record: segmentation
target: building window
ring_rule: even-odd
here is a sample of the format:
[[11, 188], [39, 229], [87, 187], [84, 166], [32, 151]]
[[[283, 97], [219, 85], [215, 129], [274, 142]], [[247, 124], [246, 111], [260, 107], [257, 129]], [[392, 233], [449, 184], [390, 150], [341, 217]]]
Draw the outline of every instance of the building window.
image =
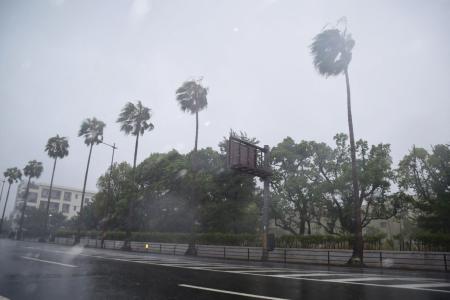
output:
[[[59, 190], [52, 190], [51, 197], [51, 199], [57, 199], [57, 200], [61, 199], [61, 191]], [[48, 198], [49, 193], [49, 189], [42, 189], [41, 193], [41, 197], [44, 198]]]
[[77, 209], [77, 206], [73, 206], [73, 209], [76, 213]]
[[70, 192], [64, 192], [64, 201], [70, 202], [71, 201], [71, 197], [72, 193]]
[[59, 203], [51, 202], [50, 201], [49, 211], [53, 213], [57, 213], [59, 210]]
[[62, 207], [62, 213], [69, 213], [70, 205], [71, 204], [63, 204]]
[[78, 199], [78, 194], [75, 194], [75, 199]]
[[33, 192], [29, 192], [27, 199], [28, 202], [35, 203], [37, 202], [38, 194], [39, 193]]
[[47, 205], [47, 201], [40, 201], [39, 204], [39, 209], [46, 209]]

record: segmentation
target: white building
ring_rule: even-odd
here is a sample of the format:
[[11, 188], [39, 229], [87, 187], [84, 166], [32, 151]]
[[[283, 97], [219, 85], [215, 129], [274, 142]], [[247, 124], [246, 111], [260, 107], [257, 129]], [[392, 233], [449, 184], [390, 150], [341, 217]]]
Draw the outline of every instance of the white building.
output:
[[[49, 212], [60, 212], [68, 218], [72, 218], [74, 216], [80, 211], [82, 192], [82, 190], [73, 188], [53, 185], [50, 201]], [[27, 207], [32, 207], [46, 209], [50, 187], [49, 184], [39, 183], [30, 183], [30, 186], [27, 203]], [[23, 198], [25, 194], [27, 183], [26, 181], [22, 181], [18, 187], [15, 204], [15, 212], [20, 211], [23, 204]], [[92, 202], [95, 192], [90, 191], [86, 191], [84, 205]]]

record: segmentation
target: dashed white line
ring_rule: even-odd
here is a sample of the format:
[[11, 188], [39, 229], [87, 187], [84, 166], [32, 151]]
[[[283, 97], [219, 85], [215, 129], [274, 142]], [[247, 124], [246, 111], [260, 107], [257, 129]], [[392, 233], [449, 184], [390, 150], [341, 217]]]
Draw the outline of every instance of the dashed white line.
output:
[[68, 267], [75, 268], [79, 266], [77, 266], [68, 264], [60, 263], [59, 262], [43, 260], [35, 258], [25, 256], [21, 256], [21, 258], [34, 261], [42, 262], [52, 264]]
[[260, 295], [250, 294], [237, 292], [231, 291], [226, 290], [216, 289], [205, 287], [191, 285], [183, 284], [179, 284], [179, 286], [193, 289], [197, 289], [202, 290], [214, 292], [228, 294], [241, 296], [253, 298], [263, 299], [278, 300], [289, 300], [285, 298], [283, 298], [273, 297]]

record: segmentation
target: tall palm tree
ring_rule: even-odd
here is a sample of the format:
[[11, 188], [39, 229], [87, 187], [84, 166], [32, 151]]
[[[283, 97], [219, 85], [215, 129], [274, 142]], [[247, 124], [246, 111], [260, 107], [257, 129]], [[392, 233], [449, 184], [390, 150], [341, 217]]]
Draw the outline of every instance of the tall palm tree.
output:
[[201, 84], [201, 79], [196, 81], [194, 80], [190, 80], [183, 83], [181, 87], [176, 90], [176, 99], [178, 102], [182, 111], [191, 113], [196, 115], [196, 130], [195, 139], [194, 152], [197, 152], [198, 138], [199, 117], [198, 116], [199, 112], [207, 107], [207, 98], [208, 88], [203, 87]]
[[21, 171], [16, 167], [12, 167], [14, 168], [9, 168], [4, 172], [4, 176], [7, 180], [9, 184], [6, 197], [4, 206], [2, 216], [0, 223], [0, 233], [2, 232], [2, 228], [4, 217], [5, 212], [9, 196], [10, 190], [10, 188], [12, 184], [17, 182], [21, 179], [22, 175]]
[[352, 56], [352, 52], [355, 42], [351, 35], [347, 32], [346, 28], [342, 30], [334, 28], [324, 30], [315, 36], [311, 45], [311, 53], [313, 57], [313, 63], [317, 71], [322, 75], [326, 77], [344, 74], [346, 83], [347, 101], [347, 109], [350, 144], [352, 172], [352, 185], [353, 189], [352, 194], [354, 209], [354, 229], [355, 241], [353, 247], [353, 253], [349, 263], [362, 264], [363, 260], [363, 244], [361, 220], [361, 203], [359, 197], [359, 190], [357, 169], [356, 160], [356, 152], [352, 118], [350, 84], [349, 80], [348, 69]]
[[48, 156], [54, 159], [54, 161], [49, 191], [47, 202], [44, 228], [44, 232], [48, 231], [47, 230], [50, 201], [52, 192], [54, 176], [55, 172], [56, 164], [58, 158], [62, 159], [69, 154], [68, 147], [69, 149], [69, 144], [67, 138], [57, 135], [49, 139], [45, 147], [45, 151], [47, 152]]
[[82, 193], [81, 203], [79, 216], [77, 240], [79, 240], [79, 236], [83, 209], [87, 179], [92, 151], [94, 145], [97, 145], [102, 142], [103, 138], [103, 130], [105, 126], [105, 123], [99, 120], [95, 118], [89, 118], [85, 119], [81, 125], [78, 135], [80, 137], [84, 137], [84, 141], [86, 145], [90, 148], [89, 153], [85, 175]]
[[28, 180], [25, 194], [23, 199], [23, 203], [22, 207], [18, 233], [18, 239], [22, 239], [22, 230], [25, 212], [29, 193], [29, 189], [30, 183], [32, 178], [39, 178], [43, 171], [43, 168], [42, 163], [35, 160], [33, 160], [28, 162], [23, 171], [23, 174], [28, 177]]
[[120, 114], [116, 122], [121, 124], [121, 129], [126, 135], [130, 134], [136, 136], [135, 145], [134, 157], [133, 164], [133, 170], [136, 166], [138, 145], [139, 141], [139, 136], [144, 134], [145, 131], [150, 131], [154, 129], [154, 125], [148, 121], [151, 119], [151, 109], [147, 107], [143, 106], [141, 101], [139, 101], [135, 104], [129, 102], [125, 105]]

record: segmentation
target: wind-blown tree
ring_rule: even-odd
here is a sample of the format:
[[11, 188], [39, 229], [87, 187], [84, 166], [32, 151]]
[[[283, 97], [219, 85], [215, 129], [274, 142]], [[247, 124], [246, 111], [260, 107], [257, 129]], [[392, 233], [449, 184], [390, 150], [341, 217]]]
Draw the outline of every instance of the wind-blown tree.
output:
[[353, 197], [351, 169], [351, 157], [347, 134], [337, 134], [334, 138], [336, 142], [336, 147], [332, 148], [322, 143], [313, 143], [313, 157], [314, 179], [319, 185], [320, 199], [313, 213], [315, 218], [314, 222], [321, 226], [325, 231], [331, 234], [344, 234], [353, 233], [356, 226], [366, 227], [372, 220], [388, 219], [396, 215], [402, 195], [390, 192], [390, 186], [395, 177], [391, 168], [392, 162], [390, 155], [390, 144], [381, 144], [369, 146], [366, 141], [360, 140], [356, 143], [356, 156], [360, 183], [358, 192], [359, 198], [363, 205], [362, 217], [359, 224], [355, 224], [353, 212]]
[[29, 189], [30, 183], [32, 178], [39, 178], [43, 171], [43, 168], [42, 163], [35, 160], [32, 160], [26, 165], [23, 171], [23, 174], [28, 177], [28, 180], [25, 194], [23, 200], [23, 204], [21, 210], [21, 215], [19, 225], [18, 235], [18, 239], [22, 239], [22, 230], [25, 212], [29, 193]]
[[[84, 120], [79, 131], [78, 136], [80, 137], [84, 137], [84, 143], [90, 148], [89, 153], [83, 186], [81, 203], [80, 210], [79, 215], [80, 213], [80, 218], [82, 217], [86, 186], [89, 168], [92, 151], [94, 145], [97, 145], [102, 142], [103, 138], [103, 130], [105, 126], [105, 123], [95, 118], [89, 119]], [[77, 231], [80, 232], [80, 226]], [[79, 240], [79, 233], [77, 238]]]
[[10, 190], [10, 188], [12, 184], [17, 182], [21, 179], [22, 175], [21, 171], [16, 167], [12, 167], [14, 168], [9, 168], [3, 173], [5, 177], [9, 184], [8, 186], [7, 195], [6, 197], [4, 206], [2, 216], [0, 223], [0, 233], [1, 235], [4, 216], [9, 196]]
[[361, 222], [361, 201], [358, 194], [359, 188], [356, 158], [356, 150], [352, 118], [350, 86], [348, 71], [348, 67], [352, 58], [352, 50], [355, 44], [351, 34], [347, 33], [346, 27], [343, 31], [336, 28], [330, 29], [326, 29], [314, 37], [313, 42], [310, 47], [313, 58], [313, 63], [318, 72], [325, 77], [334, 76], [344, 74], [346, 82], [347, 100], [347, 112], [350, 142], [352, 175], [352, 183], [353, 189], [352, 198], [354, 214], [354, 232], [355, 239], [352, 256], [348, 263], [363, 264], [363, 242]]
[[432, 147], [431, 153], [424, 149], [415, 147], [400, 161], [398, 170], [397, 170], [399, 186], [406, 193], [414, 195], [411, 198], [413, 206], [416, 208], [417, 222], [420, 228], [433, 233], [450, 234], [450, 145], [439, 144]]
[[207, 98], [208, 88], [203, 87], [201, 84], [201, 80], [190, 80], [183, 83], [181, 87], [176, 90], [176, 99], [178, 102], [182, 111], [191, 113], [196, 115], [196, 130], [195, 137], [194, 152], [197, 152], [198, 140], [199, 117], [198, 115], [200, 111], [206, 108], [208, 103]]
[[292, 138], [288, 137], [271, 150], [271, 156], [274, 174], [271, 182], [274, 200], [272, 205], [272, 209], [275, 225], [293, 234], [298, 235], [311, 234], [311, 223], [313, 219], [312, 215], [313, 207], [317, 205], [317, 184], [314, 180], [313, 155], [313, 142], [302, 141], [296, 144]]
[[146, 131], [150, 131], [154, 129], [154, 125], [148, 121], [151, 119], [151, 109], [147, 107], [143, 106], [141, 101], [139, 101], [135, 104], [129, 102], [125, 105], [120, 114], [117, 122], [121, 124], [121, 129], [126, 135], [130, 134], [136, 136], [135, 145], [134, 157], [133, 164], [133, 169], [137, 168], [136, 167], [137, 153], [138, 150], [139, 136], [143, 135]]
[[45, 233], [48, 223], [48, 218], [50, 202], [52, 192], [55, 170], [58, 157], [60, 160], [69, 154], [68, 150], [69, 146], [68, 141], [66, 137], [61, 137], [58, 135], [55, 136], [50, 138], [47, 143], [45, 147], [45, 151], [47, 152], [48, 156], [54, 159], [53, 167], [48, 196], [46, 210], [46, 214], [44, 226], [43, 228]]

